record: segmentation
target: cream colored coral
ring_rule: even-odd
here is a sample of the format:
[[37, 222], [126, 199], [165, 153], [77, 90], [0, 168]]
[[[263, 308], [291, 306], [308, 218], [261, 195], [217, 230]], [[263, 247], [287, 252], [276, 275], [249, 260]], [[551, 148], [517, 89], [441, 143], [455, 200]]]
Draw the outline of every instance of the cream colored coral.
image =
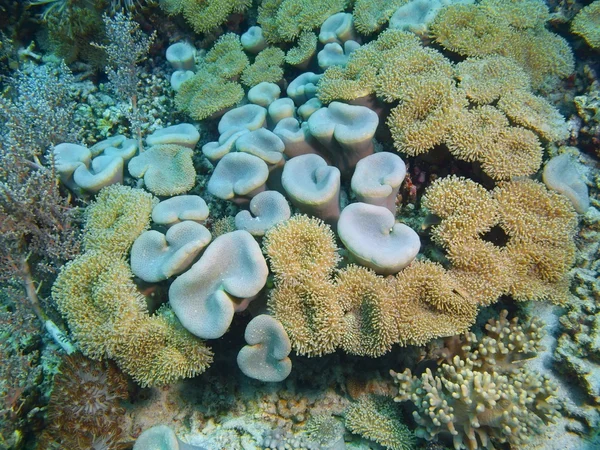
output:
[[459, 340], [458, 352], [448, 364], [443, 364], [434, 372], [428, 368], [420, 377], [414, 377], [408, 368], [402, 373], [390, 372], [398, 386], [396, 401], [411, 401], [414, 405], [413, 417], [417, 424], [416, 436], [433, 441], [441, 434], [449, 433], [453, 438], [454, 447], [472, 450], [492, 448], [494, 444], [506, 443], [515, 448], [526, 448], [532, 435], [542, 433], [545, 425], [553, 422], [558, 415], [557, 386], [546, 377], [520, 367], [521, 361], [536, 355], [542, 335], [539, 320], [522, 327], [514, 320], [508, 323], [505, 311], [499, 319], [488, 322], [486, 337], [479, 339], [472, 333]]

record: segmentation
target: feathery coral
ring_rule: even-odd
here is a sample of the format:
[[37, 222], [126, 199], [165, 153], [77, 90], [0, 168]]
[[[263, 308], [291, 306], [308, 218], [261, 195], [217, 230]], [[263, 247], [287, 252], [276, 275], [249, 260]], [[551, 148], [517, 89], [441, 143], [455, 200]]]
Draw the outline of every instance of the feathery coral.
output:
[[226, 22], [229, 15], [233, 13], [242, 13], [251, 5], [251, 1], [247, 0], [160, 0], [158, 5], [170, 15], [182, 13], [187, 22], [190, 24], [196, 33], [206, 33]]
[[241, 78], [242, 83], [249, 87], [255, 86], [262, 82], [279, 83], [283, 76], [283, 70], [282, 66], [284, 62], [285, 56], [284, 52], [280, 49], [276, 47], [267, 47], [259, 53], [252, 64], [246, 67], [242, 73]]
[[572, 32], [583, 37], [588, 43], [592, 47], [596, 48], [600, 47], [600, 1], [595, 1], [583, 8], [575, 17], [572, 22], [571, 27]]
[[397, 339], [394, 320], [395, 304], [392, 298], [392, 290], [384, 278], [378, 276], [370, 270], [363, 267], [349, 266], [345, 270], [340, 271], [336, 279], [336, 294], [344, 310], [344, 331], [341, 341], [341, 346], [347, 353], [363, 356], [378, 357], [388, 352]]
[[374, 441], [391, 450], [411, 450], [415, 448], [415, 436], [403, 422], [402, 415], [397, 405], [395, 405], [392, 399], [387, 397], [374, 395], [364, 395], [356, 402], [351, 404], [345, 411], [345, 425], [352, 432]]
[[428, 261], [416, 261], [397, 275], [392, 285], [395, 301], [397, 332], [397, 338], [401, 345], [422, 345], [435, 338], [450, 336], [464, 332], [475, 322], [478, 308], [475, 302], [448, 273], [441, 265]]

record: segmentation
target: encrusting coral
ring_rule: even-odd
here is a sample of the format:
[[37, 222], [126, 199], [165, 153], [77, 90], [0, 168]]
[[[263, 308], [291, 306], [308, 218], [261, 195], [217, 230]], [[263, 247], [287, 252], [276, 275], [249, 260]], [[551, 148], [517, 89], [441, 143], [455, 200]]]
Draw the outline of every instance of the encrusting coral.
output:
[[145, 299], [138, 291], [132, 279], [133, 275], [124, 257], [135, 239], [148, 226], [152, 207], [158, 202], [149, 193], [119, 185], [113, 185], [102, 190], [94, 204], [88, 207], [84, 241], [84, 253], [63, 267], [52, 289], [52, 296], [59, 310], [66, 319], [81, 351], [93, 359], [113, 358], [123, 370], [142, 386], [167, 384], [179, 378], [194, 376], [204, 371], [212, 360], [212, 353], [202, 342], [184, 329], [168, 307], [163, 306], [154, 315], [150, 315]]
[[479, 339], [472, 333], [463, 340], [459, 352], [434, 372], [429, 369], [419, 377], [414, 377], [408, 368], [402, 373], [390, 372], [398, 386], [397, 402], [411, 401], [416, 409], [412, 415], [417, 424], [416, 435], [430, 441], [441, 435], [451, 434], [455, 450], [493, 448], [493, 443], [506, 443], [522, 449], [533, 435], [542, 433], [546, 424], [553, 423], [558, 414], [557, 386], [548, 378], [521, 366], [526, 359], [533, 357], [540, 348], [539, 341], [543, 335], [541, 321], [535, 320], [524, 326], [519, 325], [517, 320], [508, 321], [506, 310], [499, 318], [490, 320], [486, 327], [487, 335]]

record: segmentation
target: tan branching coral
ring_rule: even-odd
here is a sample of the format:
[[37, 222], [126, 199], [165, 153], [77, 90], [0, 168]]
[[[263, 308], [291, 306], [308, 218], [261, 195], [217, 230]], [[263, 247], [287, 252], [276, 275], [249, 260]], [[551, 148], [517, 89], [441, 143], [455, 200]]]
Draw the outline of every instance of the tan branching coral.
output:
[[336, 279], [336, 293], [344, 310], [344, 332], [341, 339], [341, 347], [348, 353], [363, 356], [378, 357], [388, 352], [397, 340], [396, 327], [394, 317], [396, 303], [393, 298], [393, 290], [383, 277], [379, 277], [372, 271], [363, 267], [349, 266], [345, 270], [340, 271]]
[[358, 401], [351, 404], [345, 411], [345, 426], [352, 432], [374, 441], [391, 450], [413, 450], [415, 447], [415, 436], [407, 426], [403, 423], [402, 414], [397, 405], [395, 405], [392, 399], [388, 397], [375, 395], [363, 395]]
[[571, 25], [571, 31], [576, 34], [584, 38], [590, 46], [596, 48], [600, 47], [600, 1], [595, 1], [583, 8], [574, 18]]
[[550, 379], [519, 366], [522, 361], [535, 355], [542, 335], [539, 322], [535, 321], [521, 328], [515, 320], [508, 322], [504, 311], [499, 319], [490, 321], [487, 327], [487, 335], [479, 341], [473, 334], [464, 339], [460, 355], [455, 355], [450, 363], [444, 364], [434, 372], [429, 369], [419, 377], [413, 377], [409, 368], [402, 373], [390, 372], [400, 389], [395, 401], [411, 401], [416, 406], [413, 416], [417, 424], [416, 436], [431, 440], [442, 433], [450, 433], [453, 437], [454, 447], [472, 450], [492, 447], [494, 443], [506, 443], [523, 449], [532, 435], [542, 433], [545, 425], [553, 423], [558, 414], [558, 401], [555, 396], [557, 388]]
[[478, 309], [476, 302], [469, 295], [450, 275], [441, 265], [428, 261], [415, 261], [408, 267], [398, 274], [392, 284], [396, 312], [397, 338], [401, 345], [422, 345], [435, 338], [451, 336], [465, 332], [474, 323]]

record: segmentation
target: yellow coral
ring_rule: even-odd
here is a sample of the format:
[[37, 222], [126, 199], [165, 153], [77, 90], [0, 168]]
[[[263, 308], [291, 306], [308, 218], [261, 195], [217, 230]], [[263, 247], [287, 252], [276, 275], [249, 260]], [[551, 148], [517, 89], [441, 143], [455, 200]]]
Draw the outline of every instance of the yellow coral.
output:
[[427, 77], [419, 77], [404, 89], [400, 105], [394, 108], [388, 117], [387, 122], [396, 149], [411, 156], [422, 154], [444, 142], [455, 119], [466, 104], [466, 99], [463, 92], [457, 89], [451, 79], [434, 74]]
[[567, 139], [569, 134], [565, 120], [558, 110], [551, 105], [548, 101], [525, 90], [513, 90], [502, 93], [498, 102], [498, 108], [506, 113], [508, 117], [516, 123], [533, 130], [542, 137], [551, 142]]
[[600, 1], [597, 0], [582, 9], [575, 17], [572, 22], [571, 29], [572, 32], [583, 37], [591, 47], [597, 48], [600, 47]]
[[190, 24], [196, 33], [206, 33], [226, 22], [229, 15], [233, 13], [242, 13], [251, 5], [251, 1], [247, 0], [160, 0], [158, 5], [170, 15], [182, 13], [187, 22]]
[[101, 190], [97, 196], [96, 201], [86, 209], [86, 224], [84, 228], [84, 245], [85, 251], [95, 251], [100, 250], [118, 256], [124, 255], [129, 249], [138, 235], [149, 227], [151, 211], [158, 202], [156, 198], [144, 190], [132, 188], [120, 185], [111, 185]]
[[509, 127], [499, 132], [494, 143], [489, 152], [485, 153], [481, 160], [481, 164], [483, 171], [495, 180], [504, 180], [520, 176], [530, 175], [538, 171], [542, 161], [543, 150], [539, 141], [534, 133], [523, 128], [517, 127]]
[[314, 32], [310, 31], [303, 31], [301, 34], [295, 47], [291, 48], [285, 55], [285, 62], [291, 65], [303, 67], [308, 64], [315, 53], [317, 48], [318, 38]]
[[268, 42], [276, 43], [282, 41], [287, 42], [294, 41], [304, 31], [314, 30], [324, 23], [327, 18], [335, 13], [343, 11], [346, 7], [348, 2], [347, 0], [271, 0], [262, 2], [259, 11], [257, 22], [262, 26], [264, 34]]
[[277, 282], [269, 297], [268, 304], [270, 310], [274, 317], [282, 323], [290, 339], [292, 346], [299, 354], [309, 356], [319, 356], [334, 352], [339, 344], [344, 331], [342, 319], [342, 308], [340, 303], [336, 298], [334, 284], [317, 275], [313, 277], [305, 276], [297, 282], [289, 281]]
[[322, 220], [304, 215], [295, 215], [290, 219], [275, 226], [266, 233], [263, 243], [263, 247], [269, 260], [271, 268], [277, 280], [284, 281], [292, 281], [304, 277], [320, 277], [327, 280], [337, 264], [339, 257], [334, 234], [329, 226], [325, 224]]
[[213, 76], [207, 72], [201, 70], [192, 78], [183, 83], [180, 88], [175, 97], [175, 104], [178, 109], [187, 113], [195, 120], [201, 120], [218, 113], [238, 103], [244, 97], [244, 91], [240, 84], [222, 79], [218, 77]]
[[355, 27], [361, 34], [368, 35], [377, 31], [388, 22], [390, 18], [399, 7], [407, 3], [409, 0], [356, 0], [354, 4], [353, 14]]
[[415, 437], [411, 430], [404, 424], [401, 411], [391, 398], [382, 396], [370, 395], [364, 395], [357, 402], [351, 403], [345, 412], [345, 425], [352, 432], [381, 444], [384, 448], [392, 450], [413, 450], [415, 447]]
[[339, 272], [336, 281], [336, 294], [344, 310], [344, 332], [341, 339], [341, 346], [347, 353], [363, 356], [378, 357], [388, 352], [397, 339], [394, 317], [395, 304], [392, 299], [392, 292], [389, 285], [384, 278], [378, 276], [372, 271], [364, 267], [350, 266]]
[[468, 58], [464, 61], [457, 64], [456, 68], [460, 82], [459, 87], [465, 90], [468, 98], [475, 103], [484, 104], [491, 103], [499, 98], [501, 94], [517, 89], [521, 89], [526, 90], [530, 88], [531, 80], [525, 71], [514, 60], [503, 56], [494, 55], [481, 58]]
[[285, 55], [283, 51], [276, 47], [268, 47], [261, 51], [256, 57], [254, 63], [246, 67], [242, 73], [241, 80], [243, 84], [249, 87], [253, 87], [262, 82], [279, 83], [283, 76], [283, 70], [282, 66], [284, 61]]
[[491, 16], [498, 16], [507, 21], [510, 26], [519, 29], [524, 29], [540, 27], [543, 24], [550, 18], [550, 13], [548, 7], [543, 0], [481, 0], [480, 5], [481, 9]]
[[401, 345], [423, 345], [434, 338], [451, 336], [465, 332], [475, 321], [478, 309], [476, 303], [447, 272], [441, 265], [428, 261], [415, 261], [397, 275], [392, 285], [394, 292], [398, 338]]

